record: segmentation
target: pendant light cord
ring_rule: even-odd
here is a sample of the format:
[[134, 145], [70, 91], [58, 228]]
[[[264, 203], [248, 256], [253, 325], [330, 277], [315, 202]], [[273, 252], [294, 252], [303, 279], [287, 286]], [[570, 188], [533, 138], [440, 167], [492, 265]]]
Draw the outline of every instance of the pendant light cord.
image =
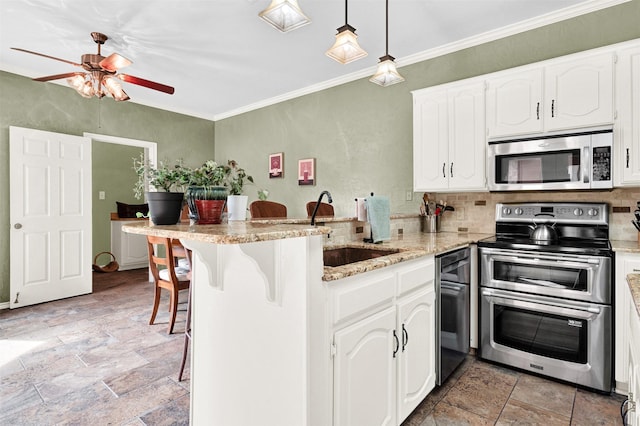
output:
[[389, 37], [388, 36], [389, 31], [388, 30], [389, 25], [388, 8], [388, 4], [389, 0], [386, 0], [386, 46], [385, 55], [388, 56]]
[[348, 0], [345, 0], [345, 25], [348, 25]]

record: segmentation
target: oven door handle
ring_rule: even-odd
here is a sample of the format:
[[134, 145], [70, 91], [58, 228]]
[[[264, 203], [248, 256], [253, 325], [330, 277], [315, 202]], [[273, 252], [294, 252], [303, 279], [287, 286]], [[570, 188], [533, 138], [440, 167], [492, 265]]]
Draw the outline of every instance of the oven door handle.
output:
[[549, 257], [541, 256], [524, 257], [520, 256], [512, 256], [492, 255], [489, 259], [494, 261], [498, 261], [516, 263], [531, 265], [536, 265], [557, 266], [570, 267], [588, 270], [593, 269], [594, 263], [587, 261], [560, 259], [554, 259]]
[[[482, 295], [492, 299], [497, 302], [503, 305], [508, 306], [528, 308], [537, 311], [556, 315], [560, 313], [574, 317], [587, 320], [592, 319], [594, 315], [600, 314], [601, 309], [594, 306], [576, 306], [559, 302], [550, 302], [546, 300], [541, 300], [535, 296], [525, 295], [520, 293], [516, 296], [503, 292], [498, 292], [488, 289], [483, 289]], [[562, 312], [558, 312], [558, 308], [562, 309]]]

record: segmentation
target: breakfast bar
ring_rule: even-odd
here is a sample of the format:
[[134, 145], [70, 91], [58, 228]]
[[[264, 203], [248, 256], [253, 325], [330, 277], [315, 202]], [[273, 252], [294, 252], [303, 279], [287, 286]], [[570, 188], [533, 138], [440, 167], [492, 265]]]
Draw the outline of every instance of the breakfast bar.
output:
[[[330, 226], [312, 226], [308, 223], [264, 223], [245, 221], [218, 225], [188, 225], [156, 226], [145, 222], [123, 227], [125, 232], [180, 239], [193, 253], [192, 302], [191, 399], [191, 424], [335, 425], [334, 410], [343, 410], [347, 417], [353, 408], [364, 409], [354, 401], [342, 408], [335, 406], [333, 367], [336, 330], [355, 327], [379, 308], [391, 312], [395, 328], [397, 300], [421, 297], [427, 307], [433, 307], [433, 254], [475, 242], [479, 236], [464, 234], [418, 235], [374, 245], [355, 242], [346, 245], [368, 249], [373, 246], [390, 250], [391, 254], [379, 258], [333, 267], [323, 265], [323, 250], [331, 247]], [[420, 368], [430, 385], [418, 384], [421, 396], [410, 403], [415, 407], [433, 386], [433, 364]], [[431, 327], [423, 332], [425, 343], [418, 348], [433, 354]], [[433, 327], [432, 310], [418, 310], [423, 325]], [[368, 411], [392, 410], [393, 424], [400, 424], [394, 407], [382, 404]], [[384, 398], [396, 388], [394, 379], [382, 393]], [[391, 338], [391, 330], [379, 334], [384, 344]], [[412, 343], [421, 336], [414, 332]], [[385, 364], [390, 364], [384, 349]], [[374, 311], [367, 305], [371, 299]]]

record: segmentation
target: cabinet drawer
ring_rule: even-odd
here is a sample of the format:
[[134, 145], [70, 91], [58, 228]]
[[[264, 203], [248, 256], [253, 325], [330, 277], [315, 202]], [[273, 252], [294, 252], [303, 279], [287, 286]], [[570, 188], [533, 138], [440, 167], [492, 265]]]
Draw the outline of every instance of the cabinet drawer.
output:
[[435, 277], [435, 266], [434, 259], [432, 258], [427, 261], [421, 261], [417, 264], [412, 265], [403, 269], [398, 272], [398, 284], [397, 295], [400, 296], [409, 293], [430, 283], [433, 285]]
[[337, 324], [348, 319], [357, 317], [367, 313], [372, 313], [379, 308], [392, 304], [395, 290], [395, 275], [391, 272], [383, 271], [385, 272], [377, 272], [372, 276], [368, 273], [363, 274], [344, 283], [332, 291], [332, 303], [333, 309], [332, 320], [333, 324]]

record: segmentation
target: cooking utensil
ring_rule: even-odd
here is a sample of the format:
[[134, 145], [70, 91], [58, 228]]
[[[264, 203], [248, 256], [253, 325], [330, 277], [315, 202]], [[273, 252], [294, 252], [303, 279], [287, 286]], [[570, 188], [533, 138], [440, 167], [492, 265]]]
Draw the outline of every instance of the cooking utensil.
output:
[[637, 230], [640, 232], [640, 222], [635, 220], [632, 220], [631, 223], [633, 223]]
[[[530, 235], [530, 239], [534, 241], [541, 242], [552, 242], [557, 240], [557, 232], [555, 228], [555, 222], [551, 226], [546, 223], [536, 224], [534, 220], [534, 225], [532, 231]], [[552, 214], [544, 213], [539, 213], [534, 216], [549, 216], [553, 218], [556, 217]]]
[[635, 217], [638, 222], [640, 222], [640, 210], [635, 210], [634, 213]]
[[423, 201], [425, 209], [425, 215], [429, 215], [430, 214], [429, 205], [429, 200], [428, 195], [429, 194], [425, 193], [423, 195]]

